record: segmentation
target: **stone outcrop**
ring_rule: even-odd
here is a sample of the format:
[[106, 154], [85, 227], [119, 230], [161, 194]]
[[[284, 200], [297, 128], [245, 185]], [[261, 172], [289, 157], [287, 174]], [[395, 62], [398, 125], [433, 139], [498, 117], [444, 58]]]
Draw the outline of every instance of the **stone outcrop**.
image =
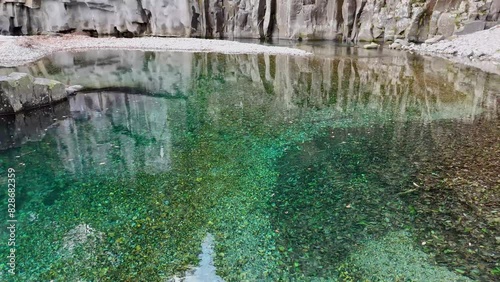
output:
[[422, 42], [437, 35], [450, 36], [458, 32], [462, 34], [483, 28], [489, 28], [499, 23], [500, 7], [500, 0], [236, 0], [44, 0], [0, 0], [0, 34], [38, 34], [58, 32], [87, 32], [93, 35], [137, 36], [144, 35], [218, 38], [274, 38], [311, 40], [318, 39], [353, 41], [393, 40], [399, 38], [404, 38], [414, 42]]
[[58, 102], [66, 98], [67, 96], [65, 87], [61, 82], [45, 78], [37, 78], [25, 73], [14, 72], [6, 76], [0, 76], [0, 114], [9, 114]]

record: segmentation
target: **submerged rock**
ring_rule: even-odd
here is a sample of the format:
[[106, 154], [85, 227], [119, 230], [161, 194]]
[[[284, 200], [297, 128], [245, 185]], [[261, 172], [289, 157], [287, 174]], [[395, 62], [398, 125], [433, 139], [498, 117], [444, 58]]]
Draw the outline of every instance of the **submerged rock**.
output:
[[[392, 281], [396, 276], [403, 281], [409, 280], [426, 282], [429, 281], [447, 281], [468, 282], [472, 280], [457, 271], [453, 272], [445, 267], [435, 264], [430, 256], [423, 251], [422, 248], [414, 244], [414, 240], [411, 235], [405, 231], [395, 231], [389, 233], [383, 237], [371, 240], [367, 240], [361, 243], [359, 248], [350, 254], [350, 261], [358, 268], [357, 270], [365, 276], [371, 278], [375, 281]], [[425, 246], [425, 241], [420, 244]]]
[[67, 96], [64, 85], [59, 81], [43, 78], [35, 78], [29, 74], [14, 72], [6, 76], [0, 76], [0, 114], [9, 114], [18, 112], [24, 110], [46, 105], [60, 101], [66, 98]]

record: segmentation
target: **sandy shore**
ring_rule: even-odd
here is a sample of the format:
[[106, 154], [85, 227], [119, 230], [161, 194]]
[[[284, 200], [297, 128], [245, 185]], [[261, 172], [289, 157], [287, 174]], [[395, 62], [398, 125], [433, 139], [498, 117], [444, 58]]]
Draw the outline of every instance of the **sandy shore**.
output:
[[16, 66], [35, 61], [43, 57], [56, 52], [65, 51], [78, 51], [96, 49], [114, 49], [129, 50], [162, 51], [203, 52], [211, 52], [229, 54], [264, 54], [283, 55], [306, 56], [312, 54], [302, 50], [286, 47], [264, 46], [263, 45], [222, 40], [216, 40], [189, 38], [166, 38], [152, 37], [130, 38], [95, 38], [77, 35], [68, 35], [64, 36], [38, 36], [20, 37], [0, 36], [0, 66]]

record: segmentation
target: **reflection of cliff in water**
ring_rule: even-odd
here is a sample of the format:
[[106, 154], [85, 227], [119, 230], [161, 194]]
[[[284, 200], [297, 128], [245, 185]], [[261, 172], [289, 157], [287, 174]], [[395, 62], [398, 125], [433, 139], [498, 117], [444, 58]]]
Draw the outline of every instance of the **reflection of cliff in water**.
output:
[[221, 79], [240, 89], [241, 95], [250, 95], [245, 91], [251, 84], [254, 94], [272, 94], [277, 108], [288, 111], [302, 107], [319, 108], [331, 107], [338, 112], [351, 112], [355, 114], [366, 110], [398, 120], [404, 120], [411, 116], [425, 120], [456, 118], [471, 120], [485, 109], [494, 109], [497, 105], [497, 98], [500, 81], [497, 75], [485, 73], [470, 68], [453, 65], [445, 60], [434, 58], [430, 59], [403, 53], [384, 50], [378, 53], [358, 49], [320, 45], [300, 47], [316, 52], [314, 57], [299, 57], [260, 55], [234, 55], [178, 53], [173, 52], [107, 51], [91, 51], [80, 53], [66, 53], [44, 59], [28, 67], [18, 67], [16, 71], [25, 71], [37, 76], [42, 76], [59, 80], [69, 84], [80, 84], [92, 88], [115, 87], [132, 87], [154, 95], [186, 95], [192, 88], [192, 81], [208, 74]]
[[175, 137], [175, 130], [183, 130], [185, 119], [185, 101], [180, 99], [167, 99], [141, 95], [118, 93], [97, 92], [93, 93], [80, 94], [70, 98], [68, 102], [57, 105], [65, 109], [65, 114], [50, 112], [48, 108], [26, 114], [34, 117], [26, 120], [23, 115], [4, 117], [15, 120], [7, 124], [2, 122], [2, 149], [19, 146], [28, 141], [40, 141], [46, 134], [51, 135], [50, 140], [54, 140], [60, 158], [65, 169], [76, 174], [84, 174], [91, 170], [95, 170], [97, 174], [105, 175], [109, 173], [122, 173], [128, 176], [133, 176], [139, 170], [144, 171], [155, 172], [168, 170], [172, 164], [170, 155]]
[[[383, 124], [394, 121], [417, 120], [424, 123], [437, 119], [459, 119], [470, 122], [480, 114], [485, 118], [497, 117], [499, 76], [456, 66], [451, 67], [447, 61], [438, 59], [431, 60], [406, 54], [379, 53], [375, 56], [364, 50], [326, 46], [309, 46], [318, 56], [306, 57], [255, 55], [233, 55], [127, 51], [95, 51], [60, 54], [42, 60], [28, 67], [18, 67], [15, 71], [23, 71], [73, 84], [81, 84], [89, 88], [133, 88], [146, 96], [104, 93], [79, 95], [55, 107], [2, 118], [0, 125], [0, 149], [17, 146], [28, 141], [40, 141], [48, 127], [57, 120], [53, 132], [62, 136], [56, 139], [65, 144], [62, 149], [67, 168], [75, 172], [85, 168], [85, 163], [74, 163], [88, 153], [94, 164], [109, 163], [108, 151], [116, 146], [120, 147], [119, 158], [128, 168], [135, 163], [164, 169], [170, 165], [159, 158], [160, 152], [166, 157], [172, 145], [170, 124], [185, 125], [189, 109], [200, 110], [198, 106], [187, 106], [200, 99], [200, 93], [211, 94], [207, 96], [206, 113], [214, 122], [223, 117], [218, 116], [222, 109], [227, 107], [247, 113], [258, 108], [264, 122], [273, 124], [306, 115], [315, 120], [347, 120], [362, 127], [366, 122]], [[149, 143], [139, 148], [145, 151], [133, 156], [134, 144]], [[121, 139], [110, 141], [111, 131], [120, 133]], [[82, 123], [79, 130], [77, 124], [80, 119], [90, 120], [88, 124]], [[66, 119], [71, 111], [73, 119]], [[14, 69], [4, 69], [0, 72], [8, 72]]]
[[19, 146], [30, 141], [40, 141], [46, 135], [46, 129], [54, 123], [54, 120], [66, 118], [70, 115], [69, 108], [67, 102], [63, 102], [51, 107], [47, 107], [27, 112], [22, 112], [15, 115], [10, 115], [0, 116], [0, 150], [4, 150], [8, 148]]
[[[102, 173], [112, 172], [124, 167], [132, 175], [139, 170], [155, 172], [168, 170], [171, 166], [170, 153], [172, 148], [173, 132], [172, 120], [181, 127], [184, 119], [184, 100], [177, 100], [157, 98], [141, 95], [117, 93], [89, 93], [77, 95], [69, 100], [71, 113], [74, 119], [67, 119], [63, 121], [55, 128], [55, 134], [60, 135], [61, 145], [60, 155], [65, 161], [65, 167], [76, 173], [83, 173], [88, 164], [98, 165], [102, 164]], [[77, 125], [81, 119], [87, 121], [79, 126]]]

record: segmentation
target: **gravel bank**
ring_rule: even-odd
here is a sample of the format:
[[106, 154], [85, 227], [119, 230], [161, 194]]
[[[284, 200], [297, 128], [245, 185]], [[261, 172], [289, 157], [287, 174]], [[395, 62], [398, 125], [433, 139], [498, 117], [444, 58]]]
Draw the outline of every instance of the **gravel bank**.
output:
[[[312, 54], [302, 50], [286, 47], [264, 46], [263, 45], [222, 40], [216, 40], [189, 38], [163, 38], [155, 37], [125, 38], [95, 38], [79, 35], [66, 35], [64, 36], [36, 36], [24, 37], [0, 36], [0, 66], [9, 67], [16, 66], [35, 61], [54, 52], [65, 51], [80, 51], [92, 49], [116, 49], [154, 51], [212, 52], [228, 54], [275, 54], [304, 56]], [[458, 63], [477, 67], [485, 71], [500, 74], [500, 24], [490, 29], [457, 37], [431, 44], [412, 44], [401, 47], [407, 50], [430, 55], [444, 57]]]
[[164, 38], [154, 37], [130, 38], [95, 38], [77, 35], [67, 35], [65, 36], [49, 36], [11, 37], [0, 36], [0, 66], [16, 66], [32, 62], [52, 53], [62, 51], [77, 51], [93, 49], [116, 49], [154, 51], [208, 52], [212, 52], [228, 54], [263, 54], [305, 56], [312, 54], [298, 49], [283, 47], [265, 46], [257, 44], [244, 43], [232, 41], [189, 38]]
[[490, 29], [459, 36], [458, 36], [432, 44], [411, 44], [407, 46], [403, 46], [402, 49], [413, 51], [424, 54], [441, 56], [455, 62], [476, 67], [489, 72], [500, 74], [500, 24]]

